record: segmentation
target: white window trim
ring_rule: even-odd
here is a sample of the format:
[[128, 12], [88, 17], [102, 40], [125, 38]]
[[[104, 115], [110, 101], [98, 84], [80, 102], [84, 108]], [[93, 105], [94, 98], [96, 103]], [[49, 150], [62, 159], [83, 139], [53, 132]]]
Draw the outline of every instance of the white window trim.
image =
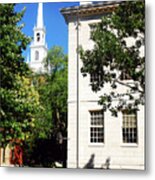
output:
[[[92, 128], [91, 123], [91, 116], [90, 112], [95, 111], [99, 111], [103, 109], [95, 109], [91, 110], [88, 110], [88, 146], [91, 147], [101, 147], [105, 146], [105, 118], [104, 120], [103, 124], [104, 123], [103, 129], [104, 127], [104, 142], [90, 142], [91, 137], [90, 133], [91, 135], [90, 130], [91, 126]], [[104, 115], [104, 110], [103, 113]]]
[[137, 144], [135, 143], [121, 143], [121, 147], [138, 147], [138, 142]]
[[123, 135], [122, 131], [123, 125], [123, 114], [121, 111], [120, 116], [120, 146], [123, 147], [135, 147], [135, 148], [139, 146], [139, 136], [138, 131], [139, 133], [138, 128], [139, 127], [138, 120], [138, 112], [137, 115], [137, 143], [124, 143], [123, 140]]

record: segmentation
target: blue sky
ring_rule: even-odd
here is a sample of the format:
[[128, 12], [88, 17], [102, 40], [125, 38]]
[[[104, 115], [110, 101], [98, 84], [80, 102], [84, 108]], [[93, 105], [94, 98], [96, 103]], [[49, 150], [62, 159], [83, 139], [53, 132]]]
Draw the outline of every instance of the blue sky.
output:
[[[60, 12], [60, 9], [64, 7], [68, 7], [77, 5], [80, 3], [76, 2], [57, 2], [55, 3], [43, 3], [44, 15], [44, 24], [46, 28], [46, 40], [48, 47], [48, 49], [55, 45], [57, 45], [63, 47], [65, 53], [67, 54], [68, 50], [68, 33], [67, 24], [66, 24], [64, 19]], [[15, 11], [19, 12], [20, 11], [25, 7], [26, 7], [26, 11], [23, 18], [21, 22], [23, 22], [25, 23], [25, 27], [21, 30], [27, 35], [33, 37], [33, 28], [36, 24], [37, 16], [37, 12], [38, 4], [36, 3], [20, 3], [15, 6]], [[29, 52], [30, 52], [29, 45], [24, 53], [23, 51], [23, 55], [26, 57]]]

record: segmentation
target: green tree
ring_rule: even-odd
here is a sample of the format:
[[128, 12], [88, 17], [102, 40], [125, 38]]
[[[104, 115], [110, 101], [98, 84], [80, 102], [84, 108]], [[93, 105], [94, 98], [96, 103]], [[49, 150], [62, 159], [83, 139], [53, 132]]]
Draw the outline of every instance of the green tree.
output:
[[1, 132], [1, 137], [0, 139], [1, 145], [5, 147], [10, 141], [18, 139], [23, 141], [27, 139], [31, 136], [33, 128], [34, 128], [35, 124], [35, 115], [39, 109], [39, 95], [35, 89], [29, 84], [31, 84], [30, 79], [23, 76], [19, 76], [17, 75], [14, 80], [15, 85], [14, 89], [12, 88], [10, 89], [0, 88], [1, 106], [1, 117], [0, 126], [2, 131]]
[[52, 118], [53, 126], [54, 131], [63, 131], [66, 129], [67, 117], [67, 57], [63, 52], [62, 48], [58, 46], [55, 46], [49, 50], [48, 55], [45, 61], [46, 61], [46, 66], [50, 71], [49, 76], [48, 74], [46, 89], [47, 94], [44, 97], [49, 100], [48, 101], [50, 105]]
[[[120, 3], [118, 7], [112, 12], [102, 18], [100, 23], [92, 24], [91, 39], [94, 43], [94, 47], [92, 50], [88, 50], [84, 51], [81, 46], [79, 49], [80, 56], [84, 65], [81, 69], [83, 76], [87, 76], [89, 74], [97, 76], [91, 84], [92, 90], [96, 92], [101, 90], [106, 85], [110, 84], [112, 89], [101, 96], [99, 102], [105, 110], [108, 109], [112, 112], [112, 115], [117, 115], [118, 110], [123, 109], [121, 108], [133, 109], [137, 108], [139, 104], [144, 104], [145, 88], [145, 61], [144, 52], [145, 18], [145, 6], [144, 1], [126, 1]], [[117, 90], [119, 86], [126, 87], [126, 91], [122, 92]], [[114, 100], [117, 100], [118, 104], [113, 104]], [[121, 78], [126, 76], [126, 81]], [[129, 85], [129, 78], [131, 83]]]
[[45, 61], [45, 65], [48, 73], [42, 74], [33, 74], [32, 80], [35, 88], [39, 93], [40, 97], [40, 102], [42, 106], [42, 108], [38, 114], [37, 113], [37, 117], [36, 126], [37, 126], [36, 131], [37, 137], [42, 138], [50, 138], [50, 137], [54, 130], [56, 133], [56, 129], [59, 129], [59, 126], [64, 126], [64, 128], [66, 128], [67, 108], [67, 57], [63, 52], [62, 48], [58, 46], [53, 46], [49, 51], [47, 57], [44, 61]]
[[30, 41], [29, 37], [22, 33], [23, 24], [19, 24], [24, 14], [25, 9], [22, 12], [18, 13], [14, 11], [14, 4], [0, 4], [0, 48], [1, 46], [0, 53], [0, 146], [5, 148], [5, 147], [10, 141], [18, 139], [19, 140], [24, 140], [28, 138], [32, 133], [33, 128], [35, 124], [34, 125], [35, 119], [35, 114], [38, 110], [39, 106], [39, 95], [36, 91], [31, 85], [31, 83], [28, 77], [31, 74], [27, 64], [24, 62], [24, 58], [22, 55], [23, 50], [25, 50], [27, 45]]
[[[63, 52], [62, 48], [57, 46], [53, 46], [49, 51], [46, 59], [45, 60], [45, 65], [47, 68], [48, 74], [34, 74], [32, 78], [33, 83], [35, 88], [39, 94], [41, 107], [42, 107], [36, 116], [35, 126], [33, 130], [33, 135], [30, 141], [29, 138], [29, 143], [25, 145], [26, 156], [25, 157], [25, 163], [30, 166], [36, 166], [53, 167], [55, 161], [60, 161], [64, 163], [66, 162], [66, 152], [67, 148], [66, 145], [66, 141], [61, 138], [66, 137], [67, 130], [67, 56]], [[40, 151], [36, 153], [37, 149]]]

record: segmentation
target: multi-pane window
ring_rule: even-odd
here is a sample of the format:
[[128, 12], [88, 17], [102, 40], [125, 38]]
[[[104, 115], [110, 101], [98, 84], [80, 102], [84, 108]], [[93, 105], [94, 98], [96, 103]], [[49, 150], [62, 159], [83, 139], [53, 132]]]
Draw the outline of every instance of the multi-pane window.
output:
[[122, 131], [123, 139], [123, 143], [137, 143], [137, 117], [136, 112], [133, 113], [123, 112], [123, 124]]
[[90, 125], [90, 142], [93, 143], [104, 143], [104, 114], [103, 110], [97, 110], [95, 111], [90, 111], [91, 120]]
[[120, 78], [122, 80], [131, 80], [131, 75], [130, 77], [129, 73], [127, 73], [124, 69], [121, 73]]
[[101, 75], [97, 74], [93, 73], [95, 74], [90, 74], [90, 81], [91, 83], [98, 82], [101, 80]]

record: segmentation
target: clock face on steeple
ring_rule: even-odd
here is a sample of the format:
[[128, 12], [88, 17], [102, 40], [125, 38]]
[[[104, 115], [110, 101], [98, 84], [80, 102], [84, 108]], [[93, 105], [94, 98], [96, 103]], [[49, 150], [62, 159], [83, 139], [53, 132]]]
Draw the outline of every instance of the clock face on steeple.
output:
[[44, 64], [43, 61], [47, 55], [47, 50], [45, 38], [46, 37], [46, 33], [43, 21], [43, 4], [39, 2], [38, 7], [37, 21], [36, 25], [33, 30], [34, 30], [34, 40], [31, 45], [30, 47], [31, 55], [31, 60], [29, 64], [30, 66], [30, 68], [32, 68], [34, 72], [41, 72], [39, 71], [45, 72]]

